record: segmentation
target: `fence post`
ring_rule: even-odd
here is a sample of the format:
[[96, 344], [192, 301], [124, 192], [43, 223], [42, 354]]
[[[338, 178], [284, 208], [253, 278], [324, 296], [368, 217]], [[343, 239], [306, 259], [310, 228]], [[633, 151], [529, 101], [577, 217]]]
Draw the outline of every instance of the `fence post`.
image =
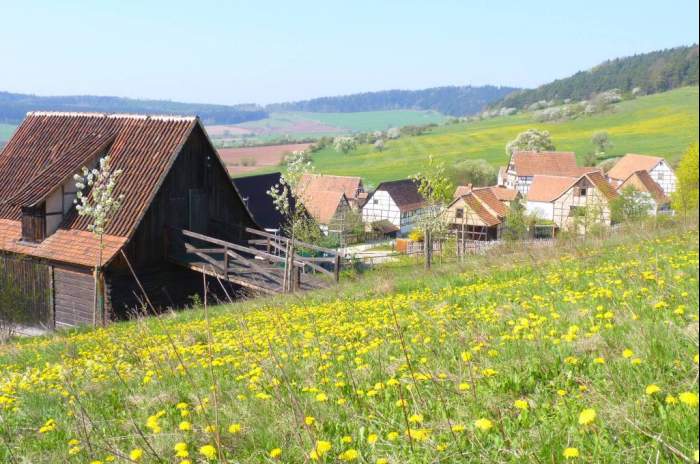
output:
[[336, 254], [335, 256], [334, 263], [334, 278], [336, 283], [340, 282], [339, 281], [340, 272], [341, 266], [341, 259], [340, 254]]
[[228, 277], [229, 263], [229, 259], [228, 248], [226, 245], [224, 248], [224, 258], [223, 262], [224, 272], [224, 278], [227, 279]]
[[431, 268], [432, 250], [432, 239], [430, 229], [426, 227], [425, 231], [424, 242], [425, 265], [425, 269], [428, 270]]

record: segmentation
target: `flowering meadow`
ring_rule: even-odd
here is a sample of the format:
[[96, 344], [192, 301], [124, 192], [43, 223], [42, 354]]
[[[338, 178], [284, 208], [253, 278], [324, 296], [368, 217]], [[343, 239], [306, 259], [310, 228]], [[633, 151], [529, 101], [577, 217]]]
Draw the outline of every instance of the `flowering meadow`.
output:
[[[249, 463], [354, 462], [363, 463], [542, 462], [698, 462], [698, 231], [677, 232], [558, 252], [555, 256], [512, 265], [504, 255], [491, 272], [476, 272], [455, 266], [452, 275], [430, 285], [415, 281], [364, 296], [338, 298], [305, 296], [283, 305], [262, 299], [242, 305], [202, 309], [0, 346], [0, 462], [37, 463]], [[371, 288], [379, 279], [377, 271], [366, 274], [361, 289]]]

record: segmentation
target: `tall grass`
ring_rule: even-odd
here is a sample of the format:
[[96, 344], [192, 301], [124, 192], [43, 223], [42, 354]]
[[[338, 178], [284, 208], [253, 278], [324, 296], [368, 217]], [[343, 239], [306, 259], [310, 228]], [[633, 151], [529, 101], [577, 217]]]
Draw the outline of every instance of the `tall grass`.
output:
[[698, 227], [666, 229], [640, 228], [626, 233], [550, 249], [520, 249], [436, 267], [430, 274], [402, 264], [360, 276], [338, 289], [303, 296], [265, 299], [183, 312], [21, 342], [0, 348], [0, 460], [8, 462], [224, 462], [473, 462], [559, 462], [571, 459], [589, 462], [692, 461], [697, 450], [698, 258]]

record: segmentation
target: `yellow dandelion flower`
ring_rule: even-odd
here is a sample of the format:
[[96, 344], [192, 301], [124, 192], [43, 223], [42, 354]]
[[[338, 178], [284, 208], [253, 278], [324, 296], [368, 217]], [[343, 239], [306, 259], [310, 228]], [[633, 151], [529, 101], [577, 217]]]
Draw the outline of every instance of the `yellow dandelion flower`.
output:
[[699, 399], [697, 394], [692, 392], [683, 392], [677, 396], [681, 403], [693, 407], [697, 407], [699, 403]]
[[143, 456], [143, 450], [139, 448], [135, 448], [137, 449], [132, 449], [129, 454], [129, 459], [130, 459], [137, 462], [141, 460]]
[[234, 424], [229, 425], [228, 430], [229, 433], [234, 434], [241, 432], [242, 428], [241, 424], [237, 423], [232, 423]]
[[408, 419], [409, 423], [417, 423], [419, 424], [423, 422], [424, 418], [422, 414], [412, 414]]
[[518, 409], [524, 411], [529, 409], [529, 404], [527, 401], [520, 399], [514, 401], [514, 406]]
[[387, 433], [387, 440], [390, 441], [394, 441], [398, 439], [399, 435], [399, 433], [394, 431]]
[[282, 450], [279, 448], [275, 448], [269, 451], [269, 456], [274, 459], [280, 457], [282, 453]]
[[452, 432], [459, 433], [459, 432], [463, 432], [466, 428], [464, 425], [460, 424], [453, 424], [451, 428]]
[[645, 390], [645, 394], [651, 396], [658, 393], [662, 391], [660, 387], [654, 384], [651, 384], [647, 386]]
[[353, 449], [348, 449], [339, 455], [339, 459], [342, 461], [352, 461], [357, 460], [359, 456], [359, 452], [357, 450]]
[[341, 438], [341, 442], [345, 444], [347, 444], [352, 443], [353, 439], [351, 436], [344, 436]]
[[181, 421], [178, 426], [179, 430], [184, 431], [188, 431], [192, 430], [192, 425], [190, 422], [186, 421]]
[[580, 455], [579, 450], [576, 448], [566, 448], [563, 453], [563, 456], [567, 459], [571, 459], [578, 458]]
[[212, 445], [207, 444], [199, 448], [199, 453], [206, 458], [206, 459], [211, 460], [215, 458], [217, 454], [217, 452], [216, 448]]
[[308, 426], [310, 426], [314, 424], [315, 422], [315, 418], [312, 416], [306, 416], [304, 420], [305, 424]]
[[587, 408], [582, 411], [579, 416], [578, 423], [581, 425], [589, 425], [595, 421], [597, 415], [595, 409]]
[[486, 432], [493, 428], [493, 423], [490, 419], [482, 418], [475, 421], [474, 424], [478, 429], [484, 432]]
[[378, 440], [378, 436], [379, 435], [371, 433], [373, 434], [369, 434], [367, 438], [367, 442], [372, 445], [376, 443]]
[[630, 349], [626, 349], [622, 352], [622, 356], [626, 359], [632, 358], [633, 355], [634, 357], [634, 352]]

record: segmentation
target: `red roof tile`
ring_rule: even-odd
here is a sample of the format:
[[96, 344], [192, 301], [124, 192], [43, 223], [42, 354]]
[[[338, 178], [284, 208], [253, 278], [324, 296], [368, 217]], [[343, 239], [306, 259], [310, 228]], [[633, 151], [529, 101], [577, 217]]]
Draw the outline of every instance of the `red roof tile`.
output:
[[659, 163], [664, 159], [660, 157], [632, 154], [628, 154], [618, 160], [616, 164], [607, 173], [610, 178], [622, 181], [626, 179], [637, 171], [651, 171]]
[[521, 151], [513, 153], [511, 161], [518, 176], [530, 177], [538, 175], [579, 177], [585, 173], [595, 171], [600, 169], [593, 167], [580, 167], [577, 165], [575, 153], [571, 152], [529, 152]]

